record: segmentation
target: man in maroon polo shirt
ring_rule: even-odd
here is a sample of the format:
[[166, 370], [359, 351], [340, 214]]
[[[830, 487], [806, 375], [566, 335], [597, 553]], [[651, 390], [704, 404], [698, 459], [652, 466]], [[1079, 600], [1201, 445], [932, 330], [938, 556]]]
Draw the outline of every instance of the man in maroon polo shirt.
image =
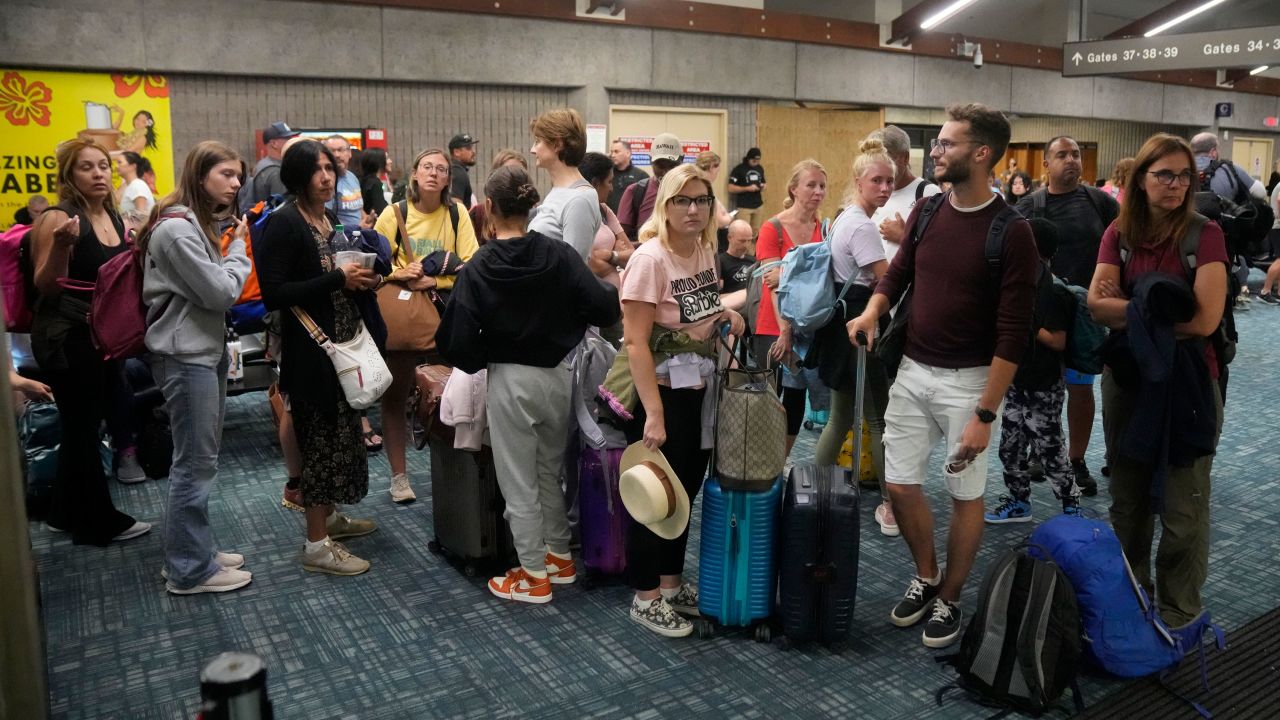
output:
[[[915, 574], [903, 599], [891, 610], [890, 621], [900, 627], [909, 627], [930, 614], [921, 639], [928, 648], [946, 647], [958, 639], [963, 623], [958, 600], [977, 553], [983, 530], [983, 502], [993, 421], [1030, 340], [1038, 257], [1029, 224], [1015, 213], [1008, 213], [998, 272], [987, 266], [985, 249], [989, 228], [1007, 205], [987, 182], [989, 173], [1005, 152], [1010, 138], [1009, 121], [998, 111], [979, 104], [949, 106], [947, 121], [932, 146], [936, 180], [953, 185], [933, 213], [921, 238], [905, 240], [863, 314], [848, 323], [850, 341], [861, 331], [873, 339], [879, 317], [895, 305], [911, 283], [915, 288], [909, 311], [904, 355], [891, 391], [885, 418], [885, 478], [897, 521], [915, 562]], [[942, 474], [953, 503], [944, 574], [934, 548], [934, 520], [923, 490], [931, 449], [945, 436], [948, 452]], [[923, 202], [908, 217], [906, 238], [912, 238]]]

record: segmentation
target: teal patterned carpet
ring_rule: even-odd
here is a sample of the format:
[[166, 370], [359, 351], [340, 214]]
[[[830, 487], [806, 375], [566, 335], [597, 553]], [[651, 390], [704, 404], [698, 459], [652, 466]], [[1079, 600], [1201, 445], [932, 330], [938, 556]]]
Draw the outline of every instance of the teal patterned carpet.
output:
[[[840, 656], [821, 649], [784, 651], [730, 631], [710, 640], [660, 638], [631, 623], [626, 614], [630, 594], [623, 586], [557, 589], [553, 603], [541, 606], [516, 605], [492, 598], [479, 578], [467, 579], [426, 549], [432, 534], [427, 455], [411, 452], [411, 476], [421, 500], [405, 508], [392, 504], [386, 492], [389, 475], [383, 455], [371, 458], [370, 494], [351, 514], [377, 520], [380, 530], [348, 545], [374, 565], [367, 575], [346, 579], [301, 571], [302, 517], [278, 505], [284, 475], [264, 394], [251, 394], [229, 401], [220, 478], [210, 510], [221, 548], [246, 554], [255, 581], [243, 590], [223, 595], [173, 597], [162, 589], [160, 533], [105, 549], [80, 547], [34, 523], [30, 530], [40, 570], [52, 712], [58, 718], [193, 718], [199, 701], [198, 673], [205, 660], [226, 649], [258, 653], [269, 667], [269, 690], [277, 718], [728, 718], [978, 718], [992, 712], [955, 698], [936, 708], [933, 692], [953, 679], [920, 643], [919, 631], [891, 627], [885, 618], [912, 572], [904, 542], [880, 536], [871, 516], [873, 502], [863, 508], [861, 576], [851, 646]], [[1280, 605], [1280, 453], [1277, 449], [1280, 309], [1256, 301], [1238, 316], [1243, 340], [1232, 371], [1226, 426], [1214, 472], [1212, 557], [1205, 597], [1214, 617], [1230, 632]], [[161, 522], [167, 481], [133, 486], [112, 485], [118, 504], [140, 519]], [[1031, 529], [1026, 525], [988, 529], [978, 570]], [[1118, 682], [1084, 677], [1085, 701], [1098, 700], [1122, 687]], [[1058, 511], [1048, 487], [1035, 486], [1032, 499], [1038, 519]], [[943, 538], [948, 522], [941, 482], [928, 485]], [[816, 433], [803, 431], [792, 460], [810, 458]], [[1102, 467], [1100, 421], [1087, 460], [1096, 473]], [[1084, 502], [1088, 513], [1105, 518], [1105, 492]], [[1003, 488], [994, 461], [987, 491], [991, 504]], [[688, 575], [697, 572], [696, 508]], [[962, 602], [972, 609], [978, 577], [972, 579]]]

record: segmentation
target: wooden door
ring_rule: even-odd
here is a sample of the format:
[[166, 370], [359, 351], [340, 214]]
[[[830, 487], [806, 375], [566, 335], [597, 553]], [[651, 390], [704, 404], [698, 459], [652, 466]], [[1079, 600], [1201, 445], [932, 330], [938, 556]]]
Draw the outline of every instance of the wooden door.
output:
[[757, 135], [767, 182], [763, 196], [765, 216], [769, 217], [781, 211], [787, 195], [787, 183], [794, 165], [804, 159], [816, 159], [827, 171], [828, 188], [826, 198], [820, 209], [821, 217], [835, 217], [851, 175], [852, 163], [860, 142], [871, 132], [883, 126], [882, 111], [835, 110], [795, 108], [762, 103], [758, 106]]

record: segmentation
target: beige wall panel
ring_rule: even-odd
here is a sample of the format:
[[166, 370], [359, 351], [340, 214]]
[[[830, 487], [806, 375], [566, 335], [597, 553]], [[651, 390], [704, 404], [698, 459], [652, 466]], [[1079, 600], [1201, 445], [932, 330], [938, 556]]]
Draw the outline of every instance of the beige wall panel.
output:
[[[727, 139], [727, 111], [720, 109], [672, 108], [674, 107], [614, 105], [610, 111], [609, 130], [610, 138], [625, 136], [653, 136], [666, 132], [674, 133], [682, 142], [693, 141], [705, 141], [710, 143], [711, 150], [721, 155], [723, 164]], [[725, 197], [725, 179], [730, 168], [723, 165], [712, 190], [720, 199]]]
[[758, 137], [768, 183], [764, 193], [764, 209], [767, 217], [781, 211], [787, 195], [786, 185], [792, 168], [800, 160], [812, 158], [823, 164], [828, 174], [828, 194], [820, 210], [822, 217], [833, 217], [838, 209], [849, 179], [852, 161], [860, 141], [883, 123], [880, 111], [851, 111], [807, 109], [761, 104], [759, 108]]

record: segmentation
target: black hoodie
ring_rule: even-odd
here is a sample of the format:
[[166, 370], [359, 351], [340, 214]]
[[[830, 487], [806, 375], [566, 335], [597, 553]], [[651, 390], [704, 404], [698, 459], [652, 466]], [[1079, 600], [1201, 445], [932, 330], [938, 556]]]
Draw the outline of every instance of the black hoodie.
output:
[[571, 246], [531, 231], [526, 237], [491, 241], [479, 249], [459, 274], [436, 335], [438, 349], [448, 362], [467, 373], [474, 373], [492, 363], [507, 363], [549, 368], [558, 365], [581, 340], [588, 326], [607, 326], [618, 322], [621, 312], [616, 288], [597, 279]]

